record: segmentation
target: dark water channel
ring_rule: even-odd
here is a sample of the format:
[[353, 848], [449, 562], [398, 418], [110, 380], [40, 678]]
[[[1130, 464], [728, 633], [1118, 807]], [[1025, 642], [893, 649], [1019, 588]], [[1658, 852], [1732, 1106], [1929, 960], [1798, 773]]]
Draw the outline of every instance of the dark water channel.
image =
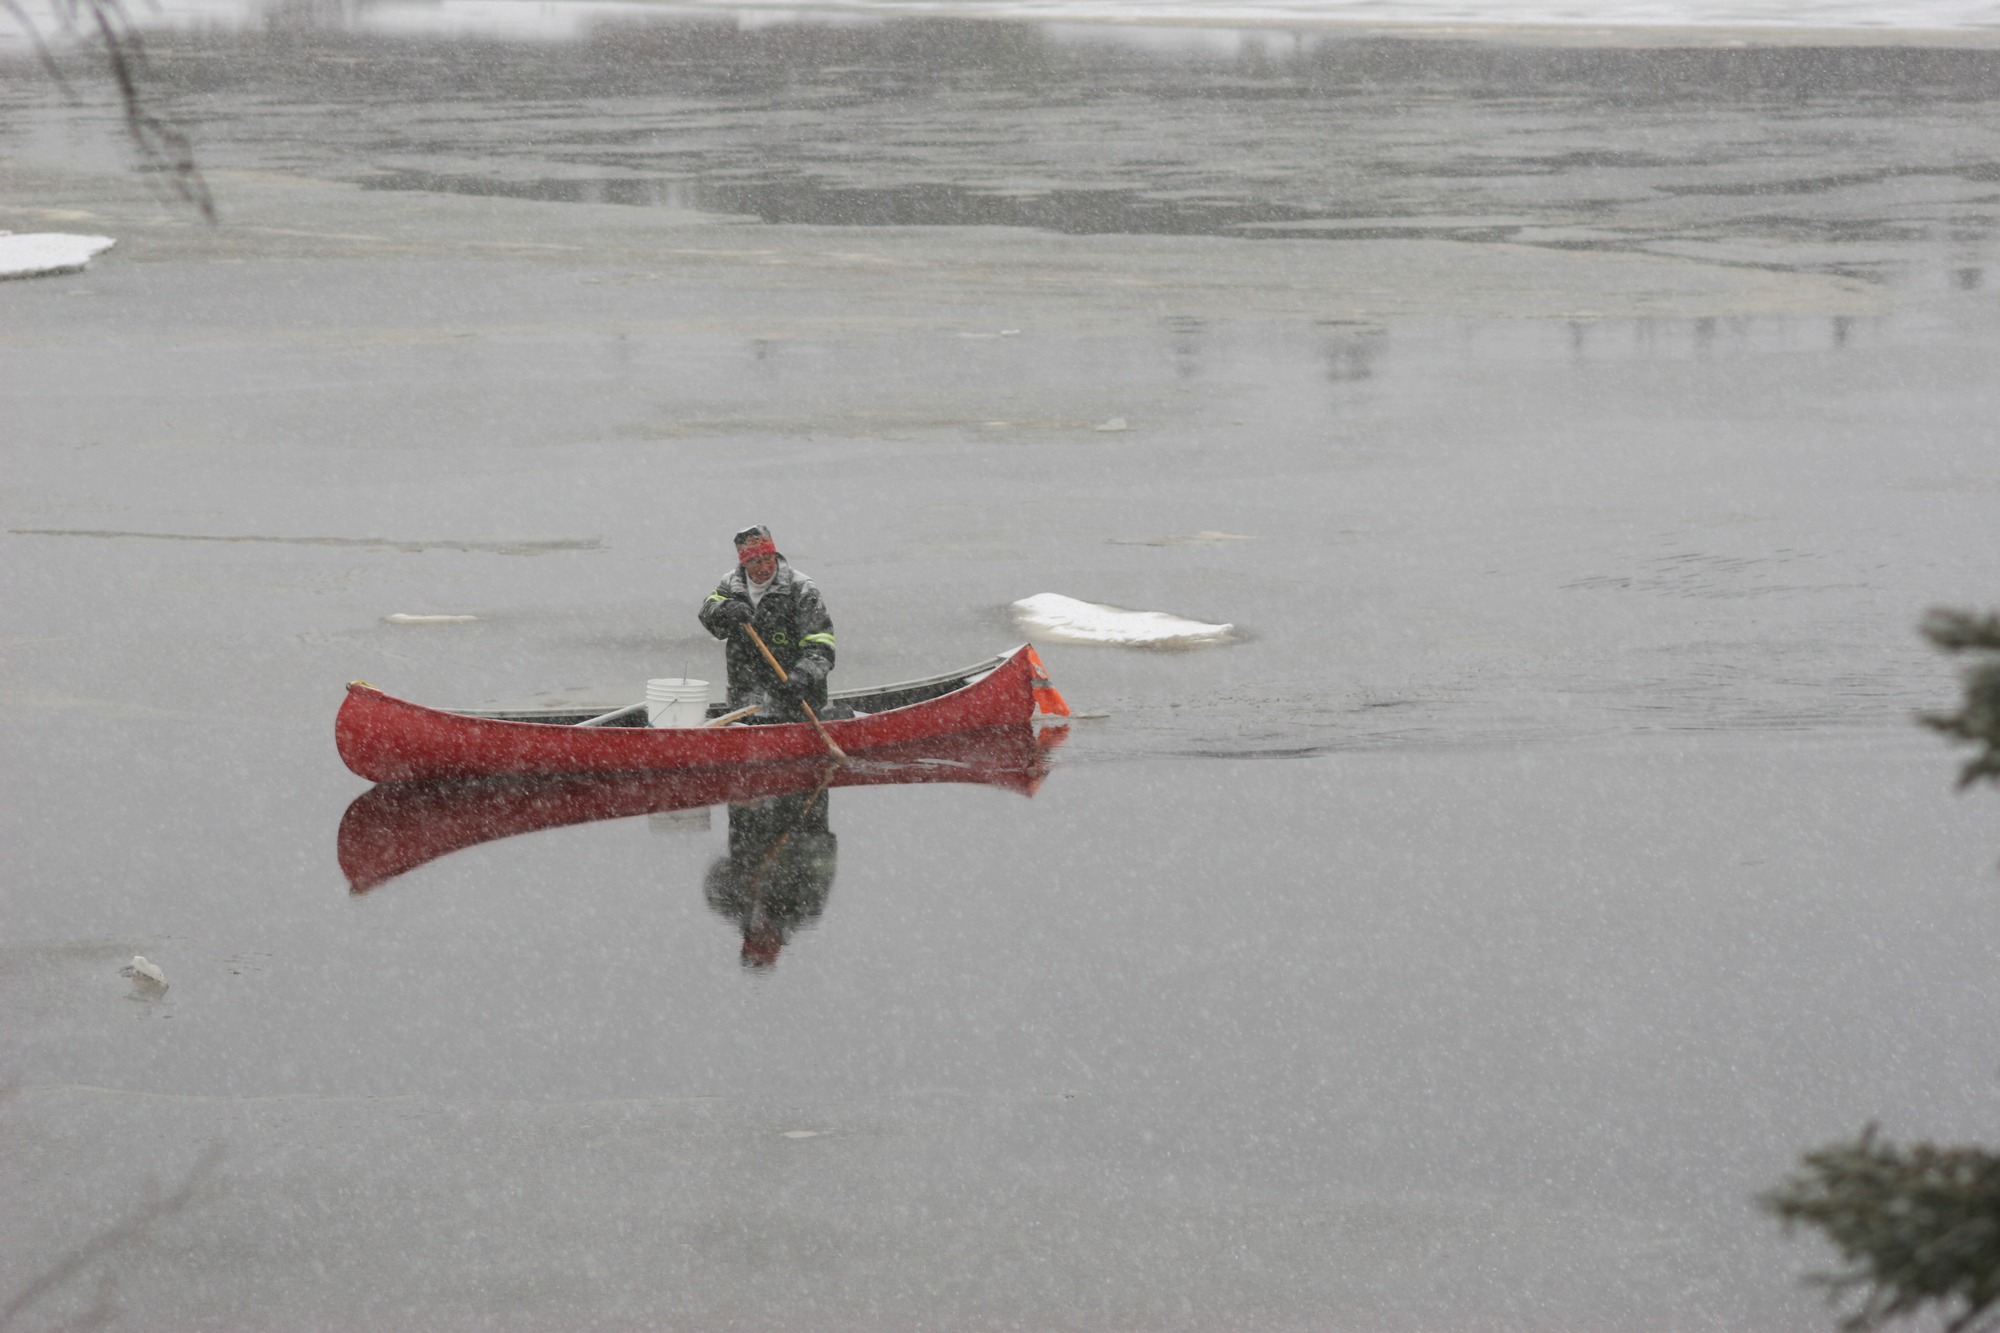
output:
[[[265, 28], [160, 36], [155, 57], [212, 173], [225, 225], [200, 231], [118, 172], [100, 107], [61, 110], [20, 70], [0, 81], [1, 228], [106, 230], [120, 245], [83, 275], [2, 285], [0, 768], [0, 1327], [1818, 1329], [1832, 1318], [1795, 1277], [1821, 1257], [1784, 1239], [1749, 1203], [1807, 1147], [1878, 1119], [1894, 1136], [1990, 1136], [1996, 1090], [2000, 821], [1909, 713], [1948, 702], [1953, 678], [1911, 631], [1931, 602], [1991, 603], [1996, 571], [1995, 55], [1942, 49], [1635, 50], [1275, 38], [1214, 50], [1007, 24], [625, 24], [541, 44], [438, 39], [280, 10]], [[652, 675], [720, 675], [692, 612], [755, 520], [826, 590], [847, 687], [966, 665], [1019, 639], [1008, 604], [1043, 591], [1236, 626], [1233, 642], [1181, 653], [1044, 641], [1070, 723], [897, 767], [371, 789], [334, 756], [331, 720], [349, 678], [431, 703], [627, 703]], [[135, 999], [116, 969], [143, 952], [171, 985]]]
[[1881, 274], [1884, 247], [1923, 241], [1957, 250], [1956, 267], [1976, 283], [1993, 233], [1992, 105], [2000, 95], [2000, 47], [1790, 41], [1764, 46], [1704, 40], [1557, 44], [1277, 29], [1259, 32], [1100, 27], [947, 18], [831, 23], [606, 15], [575, 20], [558, 8], [510, 16], [515, 40], [449, 35], [452, 19], [420, 10], [275, 4], [251, 22], [165, 30], [153, 39], [159, 101], [207, 147], [207, 161], [311, 172], [381, 189], [659, 206], [832, 226], [1024, 226], [1064, 233], [1363, 239], [1427, 234], [1567, 247], [1696, 250], [1720, 260]]

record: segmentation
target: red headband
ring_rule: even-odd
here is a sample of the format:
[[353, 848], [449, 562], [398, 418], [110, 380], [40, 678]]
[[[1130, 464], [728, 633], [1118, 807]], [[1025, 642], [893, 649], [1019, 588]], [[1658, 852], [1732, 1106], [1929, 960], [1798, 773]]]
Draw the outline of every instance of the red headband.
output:
[[774, 556], [778, 554], [775, 544], [769, 537], [751, 540], [738, 547], [739, 564], [746, 564], [766, 555]]

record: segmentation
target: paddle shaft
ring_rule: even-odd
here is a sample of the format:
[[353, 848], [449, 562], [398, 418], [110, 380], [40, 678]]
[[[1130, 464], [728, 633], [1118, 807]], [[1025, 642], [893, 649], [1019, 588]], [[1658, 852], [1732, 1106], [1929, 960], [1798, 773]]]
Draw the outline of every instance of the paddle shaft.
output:
[[[833, 758], [843, 760], [847, 757], [827, 732], [810, 705], [801, 697], [799, 701], [800, 707]], [[758, 649], [781, 682], [788, 682], [789, 676], [751, 624], [744, 623], [741, 627]]]

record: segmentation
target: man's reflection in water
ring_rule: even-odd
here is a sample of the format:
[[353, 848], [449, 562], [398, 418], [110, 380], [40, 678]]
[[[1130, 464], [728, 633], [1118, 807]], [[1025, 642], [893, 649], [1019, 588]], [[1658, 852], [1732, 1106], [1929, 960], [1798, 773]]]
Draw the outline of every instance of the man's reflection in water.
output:
[[706, 901], [716, 912], [736, 922], [742, 933], [741, 963], [756, 971], [772, 969], [785, 942], [798, 930], [816, 921], [823, 911], [836, 873], [837, 839], [828, 826], [828, 793], [824, 785], [813, 792], [771, 797], [729, 806], [729, 854], [709, 867], [705, 884]]

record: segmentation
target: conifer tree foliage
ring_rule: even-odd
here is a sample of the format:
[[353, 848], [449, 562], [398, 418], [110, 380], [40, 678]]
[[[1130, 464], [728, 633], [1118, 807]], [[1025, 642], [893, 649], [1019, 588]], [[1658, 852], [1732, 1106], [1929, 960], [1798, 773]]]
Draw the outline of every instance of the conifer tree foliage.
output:
[[1957, 713], [1920, 715], [1922, 722], [1957, 739], [1983, 747], [1961, 771], [1961, 788], [1982, 779], [2000, 782], [2000, 613], [1981, 616], [1952, 609], [1933, 609], [1921, 624], [1922, 633], [1944, 652], [1974, 656], [1964, 676], [1964, 697]]
[[2000, 1328], [1994, 1309], [2000, 1298], [2000, 1156], [1978, 1147], [1942, 1148], [1923, 1143], [1902, 1147], [1881, 1140], [1872, 1125], [1854, 1142], [1831, 1145], [1804, 1155], [1800, 1170], [1759, 1201], [1789, 1227], [1804, 1226], [1817, 1230], [1839, 1251], [1845, 1270], [1809, 1279], [1838, 1296], [1858, 1291], [1860, 1306], [1842, 1321], [1842, 1328], [1858, 1332], [1935, 1305], [1952, 1333]]
[[[1989, 1333], [2000, 1328], [2000, 1155], [1980, 1146], [1940, 1147], [1924, 1142], [1901, 1147], [1881, 1139], [1871, 1124], [1856, 1141], [1834, 1144], [1806, 1154], [1797, 1172], [1757, 1200], [1789, 1228], [1805, 1227], [1819, 1232], [1840, 1254], [1843, 1270], [1809, 1279], [1828, 1288], [1834, 1299], [1857, 1295], [1859, 1304], [1841, 1322], [1852, 1333], [1931, 1309], [1943, 1318], [1947, 1333]], [[1982, 749], [1963, 768], [1958, 785], [2000, 780], [2000, 617], [1939, 608], [1925, 616], [1920, 631], [1945, 653], [1971, 655], [1960, 706], [1955, 713], [1919, 715], [1924, 724]]]

